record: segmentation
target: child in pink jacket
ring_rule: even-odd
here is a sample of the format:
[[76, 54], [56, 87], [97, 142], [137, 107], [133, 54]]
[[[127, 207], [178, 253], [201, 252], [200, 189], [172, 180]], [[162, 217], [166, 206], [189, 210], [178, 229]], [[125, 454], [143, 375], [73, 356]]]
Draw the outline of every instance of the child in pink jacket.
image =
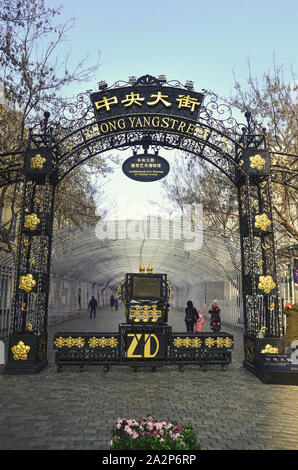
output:
[[198, 309], [198, 317], [195, 324], [195, 331], [198, 332], [202, 332], [203, 330], [204, 322], [205, 322], [204, 318], [200, 309]]

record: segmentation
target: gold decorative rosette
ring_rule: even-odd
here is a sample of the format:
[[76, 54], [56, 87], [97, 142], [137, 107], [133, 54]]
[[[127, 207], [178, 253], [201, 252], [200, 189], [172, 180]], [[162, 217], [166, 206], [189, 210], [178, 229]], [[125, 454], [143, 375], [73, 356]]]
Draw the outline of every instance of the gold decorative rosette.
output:
[[264, 290], [264, 292], [268, 294], [272, 290], [276, 287], [276, 285], [271, 275], [266, 275], [268, 276], [259, 276], [259, 281], [258, 288], [262, 290]]
[[102, 347], [100, 348], [109, 347], [114, 348], [118, 346], [118, 342], [117, 338], [113, 337], [103, 337], [99, 338], [94, 336], [95, 337], [90, 338], [88, 341], [89, 346], [93, 348], [96, 347]]
[[266, 231], [267, 229], [271, 224], [271, 222], [267, 215], [264, 213], [255, 216], [255, 226], [256, 228], [260, 228], [261, 230]]
[[[183, 338], [179, 337], [173, 338], [173, 345], [177, 348], [184, 347], [188, 348], [190, 347], [195, 348], [199, 348], [203, 346], [203, 341], [201, 338], [197, 337], [192, 338], [188, 337]], [[205, 346], [209, 348], [213, 347], [224, 348], [222, 347], [228, 348], [233, 345], [233, 340], [228, 337], [217, 337], [216, 339], [212, 337], [207, 337], [204, 341]]]
[[15, 360], [27, 360], [27, 356], [31, 348], [27, 345], [25, 345], [23, 341], [19, 341], [17, 345], [16, 345], [11, 348], [13, 353], [14, 359]]
[[85, 345], [85, 341], [82, 337], [78, 337], [74, 338], [69, 336], [70, 337], [65, 338], [61, 337], [56, 338], [54, 342], [55, 346], [59, 348], [64, 347], [69, 347], [69, 348], [73, 347], [77, 347], [81, 348]]
[[140, 306], [142, 305], [137, 305], [130, 309], [130, 315], [134, 322], [139, 322], [141, 321], [146, 322], [150, 321], [155, 322], [162, 316], [162, 311], [158, 309], [157, 310], [157, 305], [151, 305], [153, 306], [146, 305]]
[[32, 274], [26, 274], [28, 275], [20, 276], [20, 279], [19, 288], [26, 291], [26, 292], [30, 292], [32, 289], [36, 284], [36, 282], [33, 277]]
[[44, 163], [46, 162], [46, 158], [42, 157], [40, 154], [36, 154], [35, 156], [30, 158], [30, 162], [32, 170], [33, 169], [43, 169]]
[[32, 214], [25, 216], [25, 220], [24, 225], [25, 228], [30, 228], [31, 230], [35, 230], [37, 226], [40, 222], [40, 220], [35, 213], [32, 213]]
[[262, 158], [260, 154], [253, 155], [255, 156], [250, 157], [250, 166], [251, 168], [255, 168], [259, 170], [262, 170], [266, 162], [266, 160]]

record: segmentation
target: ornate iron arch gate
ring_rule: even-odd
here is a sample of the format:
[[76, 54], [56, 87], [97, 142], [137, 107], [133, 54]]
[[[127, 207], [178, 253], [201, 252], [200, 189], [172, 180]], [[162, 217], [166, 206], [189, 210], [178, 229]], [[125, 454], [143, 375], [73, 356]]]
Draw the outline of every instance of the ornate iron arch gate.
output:
[[[1, 175], [3, 185], [19, 179], [24, 181], [21, 224], [18, 243], [14, 304], [11, 328], [7, 373], [32, 373], [41, 370], [47, 363], [47, 316], [55, 189], [61, 180], [76, 167], [95, 155], [116, 148], [153, 148], [178, 149], [190, 153], [194, 159], [203, 158], [216, 166], [236, 185], [238, 191], [242, 266], [243, 303], [245, 327], [244, 341], [245, 355], [244, 364], [262, 379], [266, 372], [258, 359], [265, 342], [282, 349], [284, 336], [279, 299], [271, 199], [270, 162], [263, 130], [252, 121], [250, 114], [246, 113], [246, 124], [239, 124], [232, 116], [229, 106], [220, 103], [217, 96], [205, 90], [201, 93], [194, 92], [190, 83], [185, 88], [178, 82], [169, 82], [148, 75], [129, 82], [119, 82], [109, 88], [102, 82], [100, 92], [79, 94], [76, 102], [66, 107], [60, 121], [51, 127], [49, 123], [49, 113], [45, 113], [45, 118], [40, 127], [31, 131], [22, 169], [9, 166]], [[258, 338], [261, 327], [266, 327], [264, 340]]]

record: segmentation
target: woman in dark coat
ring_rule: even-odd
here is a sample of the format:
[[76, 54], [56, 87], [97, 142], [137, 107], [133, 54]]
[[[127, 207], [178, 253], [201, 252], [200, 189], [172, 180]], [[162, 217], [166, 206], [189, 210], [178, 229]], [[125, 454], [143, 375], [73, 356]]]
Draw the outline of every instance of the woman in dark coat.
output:
[[195, 322], [198, 317], [198, 315], [197, 311], [193, 306], [192, 300], [191, 302], [190, 299], [187, 303], [187, 307], [185, 309], [185, 320], [187, 332], [194, 332], [194, 328]]

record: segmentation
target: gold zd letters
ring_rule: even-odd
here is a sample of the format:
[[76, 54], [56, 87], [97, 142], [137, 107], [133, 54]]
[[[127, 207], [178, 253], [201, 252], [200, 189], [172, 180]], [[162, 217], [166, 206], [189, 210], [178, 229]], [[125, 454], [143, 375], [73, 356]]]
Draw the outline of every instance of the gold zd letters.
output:
[[[134, 354], [135, 351], [143, 335], [143, 334], [129, 334], [126, 336], [130, 337], [134, 337], [133, 338], [128, 348], [127, 353], [127, 357], [134, 358], [152, 358], [156, 356], [159, 350], [159, 341], [155, 334], [144, 334], [144, 347], [143, 355], [139, 354]], [[151, 354], [151, 338], [154, 338], [156, 344], [156, 348], [153, 354]]]

